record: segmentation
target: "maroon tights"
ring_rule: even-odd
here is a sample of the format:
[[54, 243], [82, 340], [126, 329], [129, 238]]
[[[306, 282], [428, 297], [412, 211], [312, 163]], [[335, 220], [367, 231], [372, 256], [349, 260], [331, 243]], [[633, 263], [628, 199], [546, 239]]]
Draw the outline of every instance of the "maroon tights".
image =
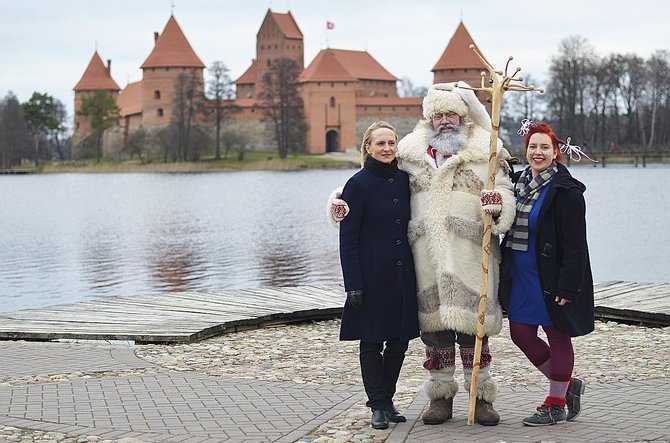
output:
[[526, 356], [533, 365], [537, 367], [551, 380], [562, 382], [570, 382], [574, 364], [574, 353], [570, 336], [552, 327], [542, 326], [548, 340], [548, 344], [537, 335], [539, 326], [510, 322], [510, 331], [512, 340], [515, 344]]

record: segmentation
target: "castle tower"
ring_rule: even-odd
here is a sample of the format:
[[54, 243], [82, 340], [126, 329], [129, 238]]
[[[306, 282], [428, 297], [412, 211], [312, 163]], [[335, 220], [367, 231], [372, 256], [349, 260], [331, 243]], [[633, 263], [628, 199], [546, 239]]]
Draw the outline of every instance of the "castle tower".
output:
[[315, 58], [300, 76], [301, 92], [304, 103], [306, 120], [309, 124], [307, 135], [307, 150], [312, 153], [321, 153], [356, 148], [357, 142], [356, 124], [357, 120], [357, 103], [370, 97], [382, 102], [397, 97], [396, 86], [397, 78], [390, 73], [366, 51], [341, 50], [328, 48], [320, 51]]
[[154, 33], [155, 45], [151, 53], [141, 66], [143, 73], [141, 84], [142, 122], [146, 125], [165, 125], [170, 123], [175, 100], [175, 89], [182, 75], [189, 79], [194, 79], [196, 83], [195, 92], [200, 95], [204, 95], [204, 77], [203, 70], [205, 66], [192, 48], [177, 22], [174, 16], [170, 16], [162, 34]]
[[268, 10], [256, 37], [256, 57], [249, 68], [235, 81], [238, 99], [257, 99], [261, 89], [263, 75], [271, 68], [273, 61], [283, 57], [295, 60], [301, 70], [304, 66], [304, 58], [303, 35], [290, 11], [286, 14], [276, 13]]
[[118, 85], [111, 76], [111, 60], [107, 60], [107, 66], [105, 66], [96, 49], [84, 73], [79, 81], [74, 88], [75, 95], [74, 104], [74, 127], [73, 144], [76, 145], [84, 137], [91, 132], [90, 118], [77, 115], [80, 109], [84, 98], [91, 96], [97, 89], [109, 91], [114, 99], [117, 99], [120, 89]]
[[[461, 21], [441, 56], [433, 68], [434, 78], [433, 83], [452, 83], [460, 80], [464, 81], [472, 86], [479, 86], [481, 83], [481, 72], [487, 69], [474, 52], [468, 46], [474, 44], [478, 52], [483, 55], [474, 41], [464, 24]], [[483, 97], [482, 93], [475, 92], [482, 103], [486, 106], [489, 114], [491, 110], [491, 104], [486, 102], [487, 97]]]

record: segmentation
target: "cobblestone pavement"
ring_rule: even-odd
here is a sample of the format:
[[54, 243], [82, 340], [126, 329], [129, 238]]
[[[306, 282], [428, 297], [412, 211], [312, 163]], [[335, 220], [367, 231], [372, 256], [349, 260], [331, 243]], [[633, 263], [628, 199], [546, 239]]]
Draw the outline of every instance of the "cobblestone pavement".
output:
[[597, 323], [595, 333], [574, 340], [576, 358], [575, 375], [584, 379], [587, 385], [582, 414], [576, 421], [552, 427], [528, 428], [520, 423], [546, 395], [547, 383], [510, 341], [507, 329], [491, 340], [493, 372], [500, 386], [496, 407], [503, 419], [497, 427], [467, 426], [467, 395], [462, 388], [455, 400], [455, 417], [443, 425], [425, 426], [419, 418], [428, 401], [420, 390], [426, 374], [422, 368], [423, 350], [419, 339], [411, 343], [396, 395], [396, 405], [408, 416], [408, 422], [380, 431], [371, 429], [359, 372], [356, 342], [338, 342], [339, 320], [291, 326], [280, 326], [219, 336], [195, 344], [135, 346], [131, 344], [0, 342], [0, 441], [99, 443], [263, 441], [297, 442], [412, 442], [416, 441], [553, 442], [613, 442], [670, 441], [670, 364], [670, 328], [653, 329], [610, 323]]

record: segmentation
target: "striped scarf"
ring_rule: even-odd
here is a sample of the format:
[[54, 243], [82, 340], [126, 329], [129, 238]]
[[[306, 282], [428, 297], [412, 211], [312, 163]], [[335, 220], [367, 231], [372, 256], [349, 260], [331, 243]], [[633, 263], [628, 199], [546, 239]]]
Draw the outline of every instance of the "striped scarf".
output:
[[528, 251], [529, 225], [529, 219], [531, 211], [543, 188], [550, 183], [553, 176], [557, 173], [558, 169], [554, 162], [548, 168], [540, 173], [533, 180], [530, 166], [524, 170], [515, 186], [515, 195], [519, 197], [516, 204], [516, 213], [514, 222], [508, 236], [506, 246], [518, 251]]

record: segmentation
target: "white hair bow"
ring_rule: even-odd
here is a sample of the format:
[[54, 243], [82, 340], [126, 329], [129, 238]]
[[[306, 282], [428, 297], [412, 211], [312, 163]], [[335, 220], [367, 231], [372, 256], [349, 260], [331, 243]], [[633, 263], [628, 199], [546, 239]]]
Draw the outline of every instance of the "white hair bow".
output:
[[523, 119], [521, 123], [523, 123], [517, 132], [518, 135], [522, 137], [529, 133], [529, 129], [530, 131], [530, 126], [533, 122], [532, 123], [532, 119]]
[[560, 145], [560, 152], [569, 156], [570, 160], [578, 162], [582, 159], [582, 155], [587, 158], [591, 161], [597, 163], [598, 161], [591, 158], [578, 146], [570, 144], [571, 140], [571, 137], [568, 137], [565, 143]]

